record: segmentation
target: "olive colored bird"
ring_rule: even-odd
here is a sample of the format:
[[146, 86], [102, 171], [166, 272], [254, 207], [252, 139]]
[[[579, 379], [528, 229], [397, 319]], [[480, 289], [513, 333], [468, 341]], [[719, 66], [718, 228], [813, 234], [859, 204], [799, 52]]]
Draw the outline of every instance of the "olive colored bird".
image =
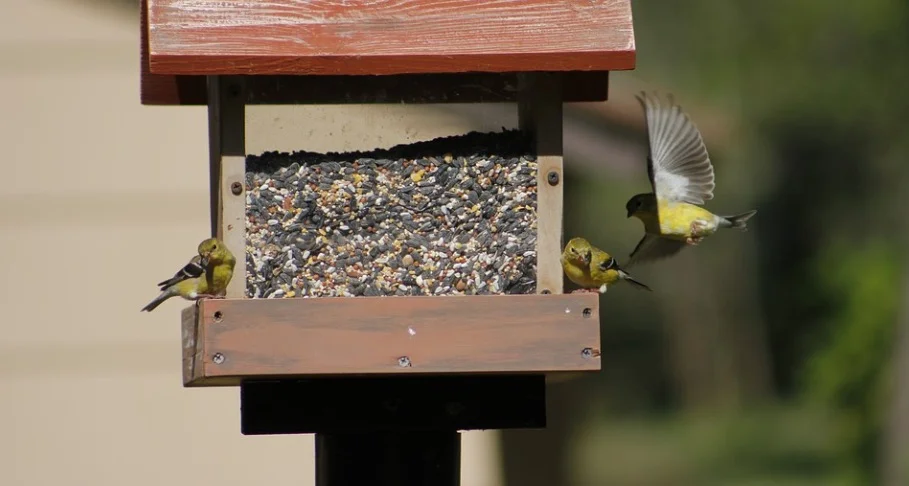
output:
[[650, 147], [647, 162], [648, 176], [654, 192], [634, 195], [626, 204], [627, 216], [640, 218], [644, 226], [645, 234], [631, 254], [628, 265], [673, 256], [689, 245], [696, 245], [722, 227], [746, 230], [746, 221], [755, 214], [754, 210], [732, 216], [718, 216], [699, 206], [712, 199], [715, 186], [713, 168], [700, 133], [690, 118], [670, 97], [666, 105], [655, 96], [642, 93], [636, 97], [644, 109]]
[[651, 290], [648, 286], [636, 280], [619, 266], [615, 259], [605, 252], [593, 246], [584, 238], [577, 237], [571, 239], [564, 248], [560, 259], [564, 273], [570, 280], [582, 288], [572, 293], [585, 292], [595, 292], [606, 293], [608, 286], [620, 281], [626, 281], [638, 288]]
[[171, 297], [179, 296], [188, 300], [196, 300], [202, 298], [218, 298], [223, 296], [233, 275], [236, 259], [224, 243], [216, 238], [210, 238], [201, 242], [198, 247], [198, 255], [194, 256], [185, 266], [175, 273], [173, 277], [157, 284], [161, 291], [160, 295], [141, 310], [149, 312]]

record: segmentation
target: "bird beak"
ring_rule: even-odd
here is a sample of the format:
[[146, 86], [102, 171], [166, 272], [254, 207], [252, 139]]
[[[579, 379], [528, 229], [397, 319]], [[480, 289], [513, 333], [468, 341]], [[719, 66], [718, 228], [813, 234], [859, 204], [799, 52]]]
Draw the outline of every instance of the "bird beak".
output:
[[591, 261], [592, 257], [591, 253], [586, 253], [582, 256], [582, 260], [584, 264], [585, 265], [589, 265]]
[[209, 264], [210, 255], [208, 254], [204, 254], [203, 256], [202, 254], [201, 262], [200, 262], [202, 267], [207, 267]]
[[629, 210], [627, 212], [627, 216], [625, 217], [629, 218], [633, 215], [633, 211]]

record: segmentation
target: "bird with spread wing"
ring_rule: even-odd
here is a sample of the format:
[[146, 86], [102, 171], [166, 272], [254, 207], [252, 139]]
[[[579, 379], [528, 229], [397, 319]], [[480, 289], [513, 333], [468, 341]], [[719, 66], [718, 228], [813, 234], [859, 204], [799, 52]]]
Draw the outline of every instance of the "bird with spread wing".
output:
[[654, 192], [634, 195], [626, 204], [627, 217], [635, 216], [643, 222], [645, 234], [631, 254], [627, 265], [673, 256], [687, 246], [699, 244], [704, 238], [723, 228], [746, 230], [746, 221], [755, 214], [755, 210], [731, 216], [716, 215], [699, 206], [712, 199], [715, 186], [713, 167], [700, 133], [690, 118], [671, 97], [665, 105], [657, 96], [642, 93], [636, 97], [644, 109], [649, 141], [649, 153], [647, 161], [648, 175]]

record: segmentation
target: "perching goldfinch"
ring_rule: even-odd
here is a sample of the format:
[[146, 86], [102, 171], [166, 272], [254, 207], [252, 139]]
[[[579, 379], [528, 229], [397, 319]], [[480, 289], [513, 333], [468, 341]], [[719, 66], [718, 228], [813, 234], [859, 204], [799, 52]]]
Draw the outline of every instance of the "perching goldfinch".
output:
[[577, 237], [571, 239], [564, 248], [560, 259], [565, 275], [573, 282], [582, 288], [572, 293], [597, 291], [605, 293], [609, 285], [621, 280], [627, 281], [639, 288], [651, 290], [648, 286], [636, 280], [619, 267], [618, 263], [607, 253], [593, 246], [584, 238]]
[[714, 171], [700, 133], [688, 115], [676, 104], [671, 96], [664, 106], [657, 97], [642, 93], [636, 97], [644, 108], [650, 148], [647, 162], [648, 176], [654, 192], [634, 195], [626, 204], [627, 216], [640, 218], [644, 226], [645, 234], [631, 254], [628, 265], [673, 256], [687, 245], [695, 245], [721, 228], [734, 228], [746, 231], [746, 221], [755, 214], [754, 210], [732, 216], [720, 216], [698, 206], [713, 198], [714, 183]]
[[195, 300], [201, 298], [216, 298], [223, 296], [231, 279], [236, 262], [235, 257], [223, 242], [215, 238], [210, 238], [201, 242], [198, 247], [198, 255], [194, 257], [170, 279], [157, 283], [162, 293], [141, 310], [150, 312], [163, 302], [171, 297], [178, 296], [188, 300]]

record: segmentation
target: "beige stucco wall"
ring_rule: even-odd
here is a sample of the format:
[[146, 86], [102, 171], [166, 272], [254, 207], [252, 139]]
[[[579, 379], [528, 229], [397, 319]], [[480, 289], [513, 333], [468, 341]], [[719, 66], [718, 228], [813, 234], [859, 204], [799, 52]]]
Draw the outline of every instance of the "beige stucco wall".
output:
[[[5, 275], [0, 300], [0, 485], [149, 485], [176, 484], [233, 485], [266, 484], [271, 486], [307, 484], [313, 477], [313, 449], [311, 436], [245, 437], [240, 435], [237, 389], [182, 389], [180, 370], [179, 315], [183, 302], [168, 302], [150, 315], [138, 311], [155, 293], [154, 283], [176, 270], [208, 232], [206, 114], [202, 107], [141, 107], [138, 92], [138, 19], [110, 9], [86, 6], [83, 0], [7, 0], [0, 2], [0, 164], [0, 267]], [[362, 147], [393, 144], [401, 133], [411, 140], [467, 130], [462, 120], [451, 114], [429, 111], [415, 115], [394, 107], [344, 122], [350, 111], [311, 111], [292, 126], [309, 139], [310, 151], [337, 145], [338, 132]], [[464, 486], [494, 486], [500, 483], [492, 433], [469, 433], [464, 440]], [[498, 120], [487, 120], [493, 129], [501, 125]]]

